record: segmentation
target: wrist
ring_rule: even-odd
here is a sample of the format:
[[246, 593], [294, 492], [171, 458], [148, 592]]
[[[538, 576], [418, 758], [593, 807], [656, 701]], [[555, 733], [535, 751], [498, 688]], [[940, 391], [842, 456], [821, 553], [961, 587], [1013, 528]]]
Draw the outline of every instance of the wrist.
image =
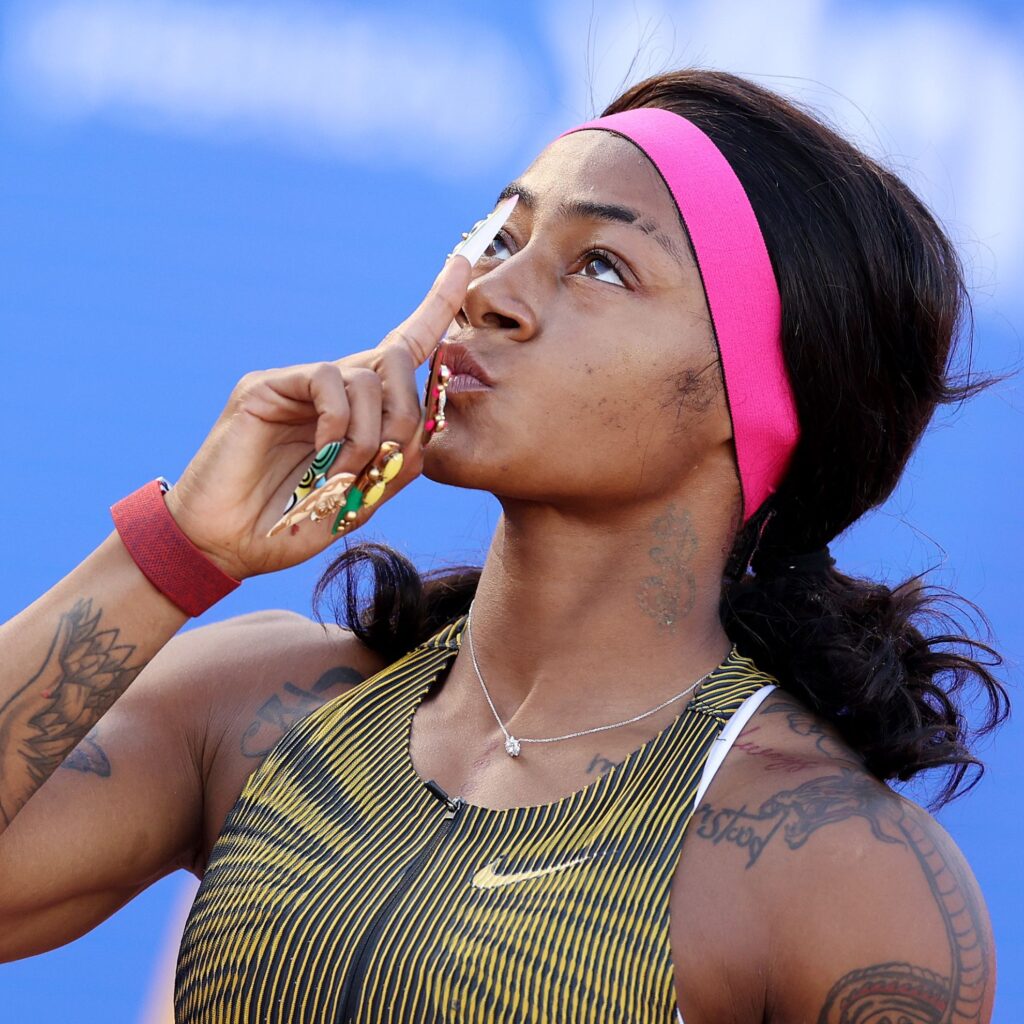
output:
[[127, 552], [149, 581], [187, 615], [198, 616], [237, 587], [241, 581], [225, 570], [224, 565], [192, 542], [182, 529], [165, 499], [166, 481], [154, 480], [112, 506], [111, 511], [116, 529]]
[[216, 547], [200, 536], [201, 531], [197, 529], [196, 517], [188, 513], [183, 500], [185, 490], [180, 482], [163, 493], [164, 501], [168, 511], [176, 524], [195, 549], [227, 576], [240, 582], [251, 575], [228, 550]]

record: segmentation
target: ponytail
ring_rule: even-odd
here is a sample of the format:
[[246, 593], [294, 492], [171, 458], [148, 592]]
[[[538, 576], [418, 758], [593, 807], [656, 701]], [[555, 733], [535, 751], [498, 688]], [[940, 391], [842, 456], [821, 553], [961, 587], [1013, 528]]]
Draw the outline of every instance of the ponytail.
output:
[[[1003, 661], [989, 644], [968, 635], [981, 624], [987, 637], [992, 633], [979, 608], [943, 587], [926, 583], [924, 572], [894, 586], [847, 575], [817, 558], [817, 565], [759, 549], [752, 559], [753, 570], [725, 583], [719, 609], [724, 628], [737, 647], [819, 717], [833, 724], [846, 743], [863, 758], [866, 769], [880, 781], [906, 780], [927, 769], [946, 768], [944, 782], [931, 804], [936, 808], [972, 788], [982, 776], [983, 764], [969, 752], [974, 738], [991, 732], [1008, 716], [1009, 704], [1005, 689], [989, 670]], [[969, 690], [980, 690], [982, 713], [973, 728], [962, 708]]]

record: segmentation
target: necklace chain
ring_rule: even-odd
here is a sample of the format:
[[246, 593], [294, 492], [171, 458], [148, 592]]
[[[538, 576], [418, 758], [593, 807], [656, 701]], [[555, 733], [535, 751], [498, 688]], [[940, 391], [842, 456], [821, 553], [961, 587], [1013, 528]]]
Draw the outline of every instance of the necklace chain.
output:
[[[515, 737], [508, 730], [498, 714], [486, 685], [475, 654], [471, 629], [472, 602], [467, 617], [465, 630], [472, 664], [491, 710], [505, 737], [505, 748], [511, 757], [518, 757], [521, 743], [550, 743], [616, 728], [642, 720], [692, 692], [713, 673], [713, 669], [703, 675], [684, 690], [653, 708], [626, 720], [612, 724], [592, 728], [560, 736], [545, 738], [533, 738]], [[730, 650], [729, 658], [737, 652], [735, 643]]]

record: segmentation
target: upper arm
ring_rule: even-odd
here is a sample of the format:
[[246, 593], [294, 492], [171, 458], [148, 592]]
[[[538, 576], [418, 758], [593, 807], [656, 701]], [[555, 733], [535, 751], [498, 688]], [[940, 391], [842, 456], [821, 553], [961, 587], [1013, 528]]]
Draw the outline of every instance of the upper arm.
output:
[[183, 634], [168, 643], [24, 806], [0, 839], [0, 960], [29, 955], [65, 943], [101, 921], [147, 885], [186, 862], [200, 833], [203, 800], [202, 785], [186, 720], [179, 712], [202, 682], [181, 672], [181, 661], [215, 626]]
[[[327, 634], [315, 624], [289, 613], [262, 613], [188, 631], [171, 641], [149, 664], [115, 704], [24, 807], [0, 839], [0, 960], [29, 955], [63, 944], [95, 926], [148, 885], [177, 868], [201, 869], [210, 821], [223, 816], [262, 757], [257, 755], [268, 732], [251, 723], [285, 680], [315, 681], [328, 663], [343, 664], [347, 657], [366, 668], [373, 658], [347, 634]], [[225, 739], [245, 734], [259, 741], [231, 750]]]
[[260, 613], [235, 620], [231, 637], [218, 638], [217, 687], [225, 693], [209, 706], [207, 717], [192, 727], [197, 737], [193, 742], [203, 781], [204, 803], [201, 833], [190, 868], [201, 877], [226, 818], [250, 776], [273, 747], [290, 728], [316, 708], [380, 670], [385, 665], [381, 657], [361, 644], [351, 633], [333, 626], [327, 628], [297, 614], [276, 612]]
[[[843, 801], [836, 811], [843, 819], [829, 826], [819, 808], [807, 807], [807, 822], [796, 822], [792, 841], [792, 875], [774, 937], [775, 954], [768, 984], [770, 1021], [812, 1020], [825, 1024], [891, 1019], [914, 1024], [937, 1021], [953, 1024], [985, 1024], [990, 1018], [994, 996], [995, 964], [990, 925], [981, 892], [964, 858], [941, 827], [919, 807], [895, 795], [870, 778], [844, 780], [841, 775], [819, 780], [822, 801]], [[786, 884], [780, 874], [773, 879], [777, 892]]]

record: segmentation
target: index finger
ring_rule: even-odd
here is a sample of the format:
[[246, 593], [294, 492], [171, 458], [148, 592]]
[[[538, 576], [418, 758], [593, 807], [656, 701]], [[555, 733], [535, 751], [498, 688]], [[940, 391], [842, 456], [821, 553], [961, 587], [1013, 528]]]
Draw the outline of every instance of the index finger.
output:
[[464, 303], [471, 277], [470, 264], [463, 256], [455, 255], [447, 261], [422, 302], [412, 314], [387, 335], [381, 346], [399, 345], [405, 347], [412, 356], [416, 366], [422, 364], [432, 353], [444, 336], [449, 326]]

